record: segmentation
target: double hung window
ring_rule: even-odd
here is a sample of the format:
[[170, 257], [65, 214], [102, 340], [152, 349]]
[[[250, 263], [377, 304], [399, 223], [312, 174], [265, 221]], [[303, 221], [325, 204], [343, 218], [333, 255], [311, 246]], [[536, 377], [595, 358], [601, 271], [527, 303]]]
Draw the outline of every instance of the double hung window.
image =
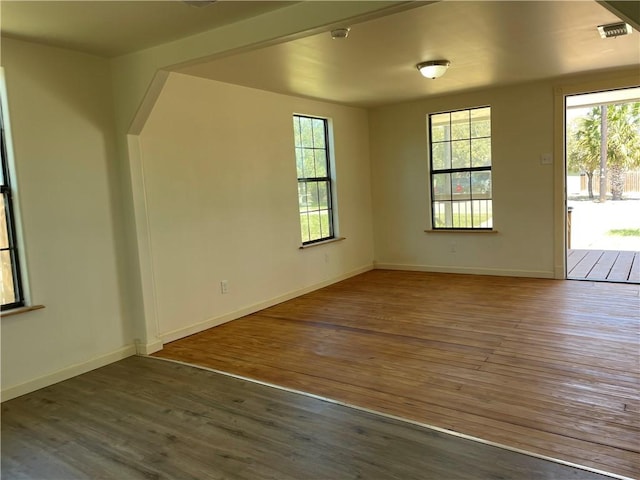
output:
[[1, 130], [0, 139], [1, 161], [2, 165], [0, 179], [1, 200], [0, 209], [0, 257], [1, 275], [0, 294], [2, 303], [0, 308], [4, 310], [24, 306], [24, 301], [17, 244], [13, 200], [5, 133], [4, 122], [0, 105], [0, 118]]
[[492, 211], [492, 167], [491, 144], [491, 107], [478, 108], [432, 114], [429, 115], [430, 169], [432, 229], [480, 229], [489, 230], [493, 228]]
[[294, 115], [293, 119], [295, 152], [298, 186], [298, 201], [300, 221], [302, 244], [306, 245], [335, 238], [334, 211], [333, 207], [331, 166], [329, 142], [329, 125], [327, 119], [300, 115]]

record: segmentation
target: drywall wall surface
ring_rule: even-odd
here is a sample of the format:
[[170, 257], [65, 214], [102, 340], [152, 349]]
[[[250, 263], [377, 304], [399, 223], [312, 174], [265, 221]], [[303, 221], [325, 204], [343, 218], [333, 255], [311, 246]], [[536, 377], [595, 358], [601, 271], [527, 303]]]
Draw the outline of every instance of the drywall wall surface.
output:
[[112, 59], [113, 90], [117, 135], [117, 154], [119, 162], [123, 224], [127, 245], [120, 249], [120, 257], [130, 267], [123, 279], [126, 283], [125, 298], [130, 317], [134, 319], [135, 336], [140, 338], [146, 352], [152, 352], [159, 344], [157, 333], [157, 316], [154, 295], [150, 293], [151, 276], [149, 244], [145, 223], [148, 216], [144, 202], [138, 195], [145, 188], [139, 182], [143, 176], [137, 157], [136, 139], [127, 138], [139, 134], [156, 99], [157, 92], [161, 90], [167, 70], [222, 55], [305, 35], [313, 31], [327, 30], [333, 25], [356, 22], [416, 6], [413, 2], [376, 1], [372, 2], [292, 2], [284, 8], [195, 35]]
[[[178, 74], [171, 74], [140, 136], [140, 147], [143, 169], [155, 294], [160, 335], [165, 339], [179, 337], [182, 332], [192, 332], [194, 325], [207, 325], [240, 311], [371, 267], [373, 256], [369, 156], [368, 119], [366, 110], [307, 100]], [[334, 136], [339, 235], [347, 239], [301, 250], [292, 117], [294, 113], [330, 118]], [[220, 283], [228, 281], [229, 293], [222, 293]]]
[[[541, 163], [541, 156], [553, 153], [553, 88], [550, 82], [537, 83], [438, 97], [372, 109], [370, 113], [370, 125], [375, 251], [376, 265], [394, 268], [415, 268], [436, 271], [553, 277], [553, 165]], [[495, 233], [424, 233], [431, 228], [430, 219], [427, 123], [427, 114], [490, 105], [492, 118], [493, 217]]]
[[2, 38], [2, 62], [5, 72], [20, 203], [32, 303], [45, 305], [44, 309], [2, 318], [2, 389], [11, 388], [102, 357], [131, 344], [131, 332], [123, 315], [117, 259], [117, 229], [115, 173], [113, 169], [114, 134], [109, 65], [105, 60], [92, 56], [15, 40]]

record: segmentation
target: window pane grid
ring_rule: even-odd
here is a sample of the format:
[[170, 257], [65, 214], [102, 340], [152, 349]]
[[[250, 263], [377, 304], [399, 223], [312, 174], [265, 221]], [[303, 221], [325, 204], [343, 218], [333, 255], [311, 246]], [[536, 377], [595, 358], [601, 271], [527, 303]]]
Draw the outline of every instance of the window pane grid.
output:
[[[0, 287], [1, 309], [4, 310], [24, 305], [17, 247], [15, 227], [12, 205], [11, 188], [9, 181], [9, 174], [7, 154], [6, 150], [4, 124], [1, 125], [0, 132], [0, 149], [1, 153], [2, 173], [0, 188], [2, 203], [0, 207], [0, 265], [2, 273]], [[2, 113], [0, 109], [0, 117]]]
[[429, 115], [430, 163], [432, 214], [432, 228], [457, 229], [492, 229], [491, 146], [490, 107], [477, 108]]
[[329, 239], [334, 237], [331, 182], [328, 143], [328, 123], [326, 119], [294, 115], [294, 137], [298, 183], [299, 210], [302, 241], [303, 245]]

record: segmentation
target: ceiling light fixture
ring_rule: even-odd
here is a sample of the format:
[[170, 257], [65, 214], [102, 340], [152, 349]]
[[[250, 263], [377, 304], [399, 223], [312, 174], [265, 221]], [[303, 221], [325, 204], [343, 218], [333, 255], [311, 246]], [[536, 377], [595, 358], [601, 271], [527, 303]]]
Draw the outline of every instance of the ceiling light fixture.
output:
[[433, 79], [441, 77], [447, 70], [451, 63], [447, 60], [435, 60], [433, 61], [427, 61], [419, 63], [415, 66], [418, 70], [424, 77]]
[[600, 34], [601, 38], [609, 38], [616, 37], [624, 35], [631, 34], [632, 30], [632, 26], [624, 22], [617, 22], [598, 26], [597, 29]]
[[332, 39], [343, 39], [348, 37], [350, 31], [350, 27], [345, 27], [343, 28], [338, 28], [331, 30], [331, 35]]

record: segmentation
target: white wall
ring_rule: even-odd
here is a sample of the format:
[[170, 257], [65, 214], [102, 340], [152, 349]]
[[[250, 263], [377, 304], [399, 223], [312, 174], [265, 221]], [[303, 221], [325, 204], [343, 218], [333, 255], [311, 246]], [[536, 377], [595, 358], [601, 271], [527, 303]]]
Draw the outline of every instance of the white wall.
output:
[[[312, 101], [176, 74], [171, 74], [140, 136], [159, 333], [166, 342], [255, 309], [265, 304], [371, 268], [373, 259], [369, 154], [368, 119], [365, 110]], [[301, 250], [292, 117], [294, 112], [331, 118], [335, 139], [339, 232], [346, 240]], [[229, 281], [230, 294], [221, 295], [219, 281]]]
[[44, 309], [2, 318], [1, 331], [2, 384], [3, 400], [132, 353], [132, 335], [127, 320], [123, 317], [117, 257], [117, 188], [114, 184], [113, 155], [114, 130], [109, 65], [105, 60], [64, 50], [2, 38], [2, 61], [5, 71], [23, 225], [26, 242], [27, 265], [32, 302], [45, 305]]
[[411, 2], [392, 1], [369, 2], [292, 2], [283, 8], [171, 42], [115, 58], [111, 60], [118, 150], [117, 154], [120, 177], [123, 222], [122, 231], [126, 241], [120, 249], [118, 258], [122, 259], [125, 285], [123, 289], [129, 317], [133, 318], [135, 336], [141, 340], [140, 351], [150, 353], [161, 347], [162, 340], [157, 337], [158, 314], [153, 287], [153, 270], [146, 222], [148, 215], [145, 204], [143, 180], [137, 142], [139, 134], [163, 86], [168, 71], [206, 59], [267, 45], [287, 39], [299, 38], [309, 32], [325, 30], [331, 25], [341, 24], [347, 19], [350, 24], [415, 7]]
[[[553, 165], [541, 165], [540, 156], [554, 151], [553, 112], [553, 84], [548, 81], [434, 98], [372, 109], [370, 115], [370, 128], [376, 265], [380, 267], [417, 269], [434, 271], [544, 277], [554, 277], [553, 256], [554, 188]], [[427, 115], [431, 113], [487, 105], [492, 106], [493, 198], [494, 228], [499, 233], [424, 233], [429, 226]], [[456, 251], [452, 252], [452, 242]]]

